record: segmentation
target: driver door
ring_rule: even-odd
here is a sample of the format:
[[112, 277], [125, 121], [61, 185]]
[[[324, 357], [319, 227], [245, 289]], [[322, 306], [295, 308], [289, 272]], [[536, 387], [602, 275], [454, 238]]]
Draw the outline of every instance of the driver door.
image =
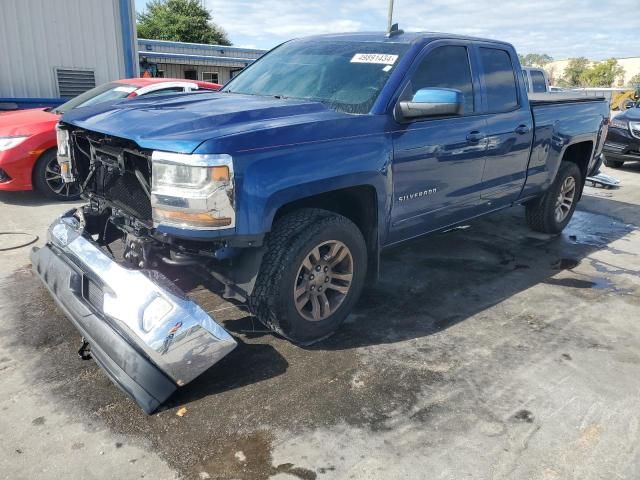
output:
[[409, 80], [403, 88], [400, 100], [410, 100], [417, 91], [423, 88], [434, 87], [455, 89], [463, 92], [465, 103], [462, 115], [443, 117], [422, 118], [401, 124], [393, 134], [394, 155], [392, 168], [393, 174], [393, 199], [389, 241], [393, 243], [426, 233], [473, 216], [480, 203], [480, 191], [487, 145], [485, 132], [486, 122], [480, 112], [479, 83], [471, 60], [473, 52], [467, 43], [438, 42], [429, 45], [408, 76]]

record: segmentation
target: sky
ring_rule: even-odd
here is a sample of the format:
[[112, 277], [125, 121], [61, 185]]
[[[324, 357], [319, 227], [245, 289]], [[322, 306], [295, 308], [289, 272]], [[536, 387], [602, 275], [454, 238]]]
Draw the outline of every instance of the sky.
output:
[[[395, 0], [394, 19], [406, 31], [434, 31], [469, 35], [504, 40], [514, 44], [519, 53], [547, 53], [555, 59], [561, 59], [582, 56], [595, 60], [616, 57], [640, 56], [640, 27], [638, 21], [638, 0], [535, 0]], [[234, 46], [269, 49], [290, 38], [326, 33], [360, 31], [381, 31], [386, 28], [388, 0], [204, 0], [216, 23], [225, 29]], [[144, 9], [145, 0], [135, 0], [138, 12]]]

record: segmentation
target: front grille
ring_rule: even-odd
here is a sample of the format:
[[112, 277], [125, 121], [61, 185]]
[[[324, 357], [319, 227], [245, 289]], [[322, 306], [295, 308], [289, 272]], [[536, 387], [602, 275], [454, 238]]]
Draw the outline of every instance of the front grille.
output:
[[102, 192], [105, 198], [111, 201], [116, 205], [128, 211], [141, 220], [151, 220], [152, 216], [152, 210], [150, 200], [144, 191], [134, 173], [126, 172], [123, 175], [110, 173], [103, 167], [101, 172], [103, 179], [103, 187]]
[[151, 182], [150, 152], [140, 149], [135, 143], [122, 139], [77, 129], [73, 135], [74, 158], [81, 182], [84, 183], [90, 174], [89, 165], [92, 159], [95, 165], [95, 170], [86, 187], [86, 191], [92, 192], [103, 198], [141, 220], [150, 223], [152, 219], [152, 211], [150, 199], [147, 191]]

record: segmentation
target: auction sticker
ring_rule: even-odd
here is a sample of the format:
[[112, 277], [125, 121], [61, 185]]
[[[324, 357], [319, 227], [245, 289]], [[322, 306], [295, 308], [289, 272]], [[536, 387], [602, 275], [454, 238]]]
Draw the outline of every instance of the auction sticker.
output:
[[383, 54], [369, 53], [356, 53], [351, 60], [351, 63], [363, 63], [376, 64], [393, 65], [396, 61], [398, 59], [398, 55]]

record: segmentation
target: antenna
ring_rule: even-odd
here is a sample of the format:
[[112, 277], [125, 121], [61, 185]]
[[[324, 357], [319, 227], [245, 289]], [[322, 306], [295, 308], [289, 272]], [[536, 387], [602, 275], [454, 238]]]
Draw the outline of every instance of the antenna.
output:
[[404, 31], [399, 28], [397, 23], [393, 25], [393, 16], [394, 0], [389, 0], [388, 20], [387, 33], [386, 37], [390, 38], [397, 35], [404, 33]]
[[393, 24], [393, 18], [394, 0], [389, 0], [388, 17], [387, 33], [391, 33]]

